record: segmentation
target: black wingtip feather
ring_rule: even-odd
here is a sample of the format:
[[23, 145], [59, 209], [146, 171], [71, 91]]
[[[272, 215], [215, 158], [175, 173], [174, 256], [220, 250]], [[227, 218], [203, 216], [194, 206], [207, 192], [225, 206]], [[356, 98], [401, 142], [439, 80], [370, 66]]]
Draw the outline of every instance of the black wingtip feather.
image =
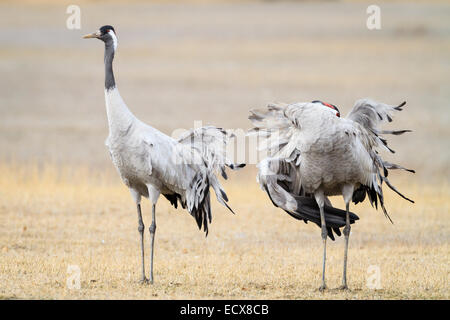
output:
[[403, 101], [401, 104], [394, 108], [395, 109], [399, 111], [402, 111], [402, 107], [406, 105], [406, 101]]
[[389, 188], [395, 192], [404, 199], [412, 203], [415, 203], [414, 200], [408, 198], [398, 191], [390, 182], [387, 178], [383, 178], [383, 181], [387, 184]]
[[224, 190], [221, 189], [220, 191], [223, 199], [227, 202], [228, 202], [228, 198]]
[[[285, 209], [286, 212], [293, 217], [299, 220], [303, 220], [305, 222], [310, 221], [321, 227], [320, 209], [316, 202], [314, 198], [310, 197], [300, 196], [293, 196], [297, 201], [298, 207], [297, 211], [293, 212], [289, 211]], [[327, 230], [328, 236], [331, 240], [335, 240], [334, 236], [333, 231], [339, 236], [341, 235], [339, 228], [346, 226], [346, 211], [326, 205], [324, 207], [325, 220], [327, 225]], [[349, 212], [350, 223], [353, 224], [357, 220], [359, 220], [359, 218], [355, 213]]]
[[231, 213], [235, 214], [235, 213], [228, 204], [224, 202], [225, 206], [229, 209]]
[[226, 165], [233, 170], [236, 170], [244, 167], [247, 165], [244, 163], [240, 163], [242, 164], [232, 164]]
[[224, 179], [227, 180], [228, 177], [223, 167], [221, 170], [221, 174]]

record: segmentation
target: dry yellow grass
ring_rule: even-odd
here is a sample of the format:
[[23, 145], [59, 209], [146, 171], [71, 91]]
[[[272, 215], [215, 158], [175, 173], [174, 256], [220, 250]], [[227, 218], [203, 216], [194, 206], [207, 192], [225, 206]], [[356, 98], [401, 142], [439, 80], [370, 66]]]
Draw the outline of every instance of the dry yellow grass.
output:
[[[208, 237], [197, 230], [194, 220], [185, 211], [172, 208], [164, 198], [157, 205], [157, 221], [155, 269], [156, 282], [153, 286], [137, 284], [140, 274], [139, 241], [135, 208], [130, 196], [110, 167], [99, 172], [87, 168], [0, 164], [0, 298], [62, 299], [71, 298], [126, 298], [147, 299], [182, 298], [323, 299], [423, 299], [449, 299], [449, 186], [445, 184], [434, 186], [420, 186], [414, 183], [414, 177], [392, 177], [403, 191], [417, 201], [413, 206], [391, 193], [387, 193], [387, 205], [396, 224], [391, 225], [382, 214], [365, 205], [352, 208], [362, 218], [352, 229], [349, 253], [349, 284], [352, 291], [344, 292], [332, 289], [322, 294], [317, 289], [320, 283], [321, 261], [321, 245], [319, 228], [295, 220], [273, 207], [254, 181], [254, 168], [247, 168], [238, 175], [234, 174], [225, 186], [237, 215], [233, 216], [217, 203], [213, 204], [213, 223]], [[343, 238], [329, 242], [327, 276], [329, 288], [338, 288], [341, 279]], [[369, 265], [380, 266], [382, 289], [376, 291], [366, 287]], [[78, 265], [81, 271], [81, 290], [67, 289], [68, 265]], [[143, 202], [144, 220], [149, 226], [150, 204]], [[148, 251], [149, 235], [146, 231], [146, 243]], [[335, 199], [336, 205], [342, 205], [342, 200]]]

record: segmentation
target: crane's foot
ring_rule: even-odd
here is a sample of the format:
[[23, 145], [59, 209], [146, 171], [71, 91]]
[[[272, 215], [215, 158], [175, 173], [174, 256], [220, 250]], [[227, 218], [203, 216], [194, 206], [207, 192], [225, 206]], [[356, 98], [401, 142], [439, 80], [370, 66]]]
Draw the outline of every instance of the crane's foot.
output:
[[342, 285], [338, 288], [339, 290], [348, 291], [349, 290], [347, 285], [345, 284], [346, 285]]
[[148, 284], [150, 283], [149, 279], [148, 279], [145, 277], [143, 277], [140, 281], [139, 279], [139, 284], [145, 285], [143, 284]]
[[327, 290], [327, 286], [324, 284], [323, 284], [319, 287], [319, 291], [321, 292], [325, 292], [323, 291]]

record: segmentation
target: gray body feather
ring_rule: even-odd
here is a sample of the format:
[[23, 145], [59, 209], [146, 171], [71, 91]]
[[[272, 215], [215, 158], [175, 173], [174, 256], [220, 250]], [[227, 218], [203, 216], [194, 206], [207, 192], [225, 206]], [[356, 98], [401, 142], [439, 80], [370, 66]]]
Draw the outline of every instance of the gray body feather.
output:
[[[177, 140], [166, 135], [136, 118], [127, 107], [120, 95], [116, 87], [112, 64], [117, 46], [117, 39], [114, 28], [109, 25], [105, 25], [95, 32], [84, 36], [86, 39], [95, 38], [105, 42], [105, 99], [109, 130], [109, 135], [105, 142], [111, 156], [112, 161], [123, 181], [129, 189], [135, 201], [138, 215], [138, 231], [140, 235], [141, 251], [142, 283], [153, 283], [153, 268], [154, 246], [156, 227], [156, 204], [161, 194], [176, 208], [180, 204], [194, 217], [199, 228], [204, 230], [208, 235], [208, 226], [212, 219], [210, 200], [210, 187], [214, 190], [218, 201], [232, 211], [227, 204], [228, 199], [216, 176], [219, 171], [226, 179], [225, 166], [236, 170], [244, 165], [235, 165], [226, 158], [226, 145], [230, 136], [226, 131], [212, 126], [192, 130], [181, 138]], [[150, 260], [150, 280], [145, 275], [144, 225], [141, 207], [141, 197], [148, 197], [152, 204], [152, 222], [149, 228], [151, 253]]]
[[225, 166], [236, 168], [242, 167], [233, 163], [225, 157], [226, 145], [231, 136], [224, 130], [210, 126], [197, 129], [190, 132], [177, 140], [162, 133], [156, 129], [142, 122], [133, 116], [121, 99], [117, 89], [106, 90], [106, 96], [110, 133], [106, 141], [113, 162], [123, 181], [130, 189], [135, 197], [149, 197], [154, 204], [161, 193], [176, 207], [179, 203], [190, 212], [197, 222], [198, 226], [208, 233], [208, 224], [211, 220], [209, 187], [213, 189], [219, 202], [229, 208], [226, 203], [228, 199], [216, 176], [217, 172], [225, 172]]
[[[382, 186], [383, 181], [403, 197], [390, 183], [387, 177], [387, 169], [403, 169], [411, 171], [400, 166], [383, 161], [375, 150], [379, 148], [392, 151], [380, 134], [401, 134], [410, 130], [390, 131], [379, 131], [379, 127], [383, 122], [392, 121], [392, 112], [401, 110], [404, 103], [397, 107], [379, 103], [368, 99], [358, 100], [346, 118], [340, 118], [335, 110], [320, 103], [271, 104], [264, 110], [252, 110], [249, 118], [255, 126], [249, 134], [258, 134], [262, 139], [262, 146], [270, 156], [259, 163], [258, 180], [263, 190], [267, 192], [273, 203], [298, 219], [310, 220], [320, 225], [320, 220], [318, 207], [314, 216], [312, 208], [305, 219], [301, 216], [307, 213], [305, 208], [312, 203], [304, 198], [321, 195], [325, 202], [325, 218], [329, 230], [328, 235], [333, 238], [330, 228], [339, 233], [338, 228], [345, 225], [345, 211], [333, 208], [326, 196], [341, 195], [348, 199], [353, 199], [355, 203], [363, 201], [367, 193], [371, 202], [376, 205], [378, 200], [386, 216], [388, 217], [384, 204]], [[358, 219], [357, 215], [351, 214], [351, 223]]]

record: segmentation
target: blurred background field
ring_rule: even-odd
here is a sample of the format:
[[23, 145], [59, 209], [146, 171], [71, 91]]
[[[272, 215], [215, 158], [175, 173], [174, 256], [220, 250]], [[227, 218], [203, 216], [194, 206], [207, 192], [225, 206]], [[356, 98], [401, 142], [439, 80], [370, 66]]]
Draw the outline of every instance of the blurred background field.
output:
[[[228, 2], [111, 2], [69, 1], [9, 2], [0, 2], [0, 265], [0, 298], [426, 298], [449, 298], [449, 179], [450, 4], [445, 2], [380, 2], [382, 30], [371, 31], [366, 28], [366, 2], [308, 2], [298, 1]], [[337, 105], [345, 116], [357, 98], [367, 97], [393, 104], [406, 100], [408, 104], [389, 127], [413, 129], [413, 134], [388, 138], [396, 154], [385, 157], [417, 170], [417, 174], [393, 173], [391, 181], [417, 202], [413, 206], [388, 192], [387, 206], [395, 223], [391, 225], [382, 214], [365, 205], [352, 208], [362, 218], [352, 229], [349, 258], [349, 285], [353, 290], [347, 293], [332, 290], [323, 295], [317, 292], [320, 279], [321, 245], [319, 228], [296, 221], [274, 208], [255, 183], [255, 168], [251, 164], [224, 184], [237, 215], [233, 217], [215, 203], [211, 231], [207, 239], [196, 228], [194, 220], [184, 211], [171, 208], [162, 198], [158, 205], [158, 231], [156, 237], [156, 285], [151, 287], [139, 287], [139, 248], [136, 215], [133, 202], [115, 172], [103, 143], [108, 133], [103, 94], [103, 45], [97, 41], [82, 40], [81, 36], [105, 24], [114, 25], [120, 44], [115, 61], [116, 80], [124, 100], [139, 118], [168, 134], [180, 128], [192, 128], [195, 121], [236, 129], [247, 129], [249, 109], [263, 106], [272, 101], [294, 102], [319, 99]], [[332, 289], [340, 284], [343, 239], [329, 245], [330, 259], [327, 276]], [[82, 289], [73, 291], [66, 288], [67, 265], [79, 265], [82, 272]], [[367, 269], [371, 265], [381, 266], [382, 290], [371, 290], [366, 287]], [[81, 30], [68, 30], [66, 8], [71, 3], [81, 7]], [[150, 224], [150, 205], [144, 203], [146, 225]], [[342, 207], [341, 198], [332, 201]]]

